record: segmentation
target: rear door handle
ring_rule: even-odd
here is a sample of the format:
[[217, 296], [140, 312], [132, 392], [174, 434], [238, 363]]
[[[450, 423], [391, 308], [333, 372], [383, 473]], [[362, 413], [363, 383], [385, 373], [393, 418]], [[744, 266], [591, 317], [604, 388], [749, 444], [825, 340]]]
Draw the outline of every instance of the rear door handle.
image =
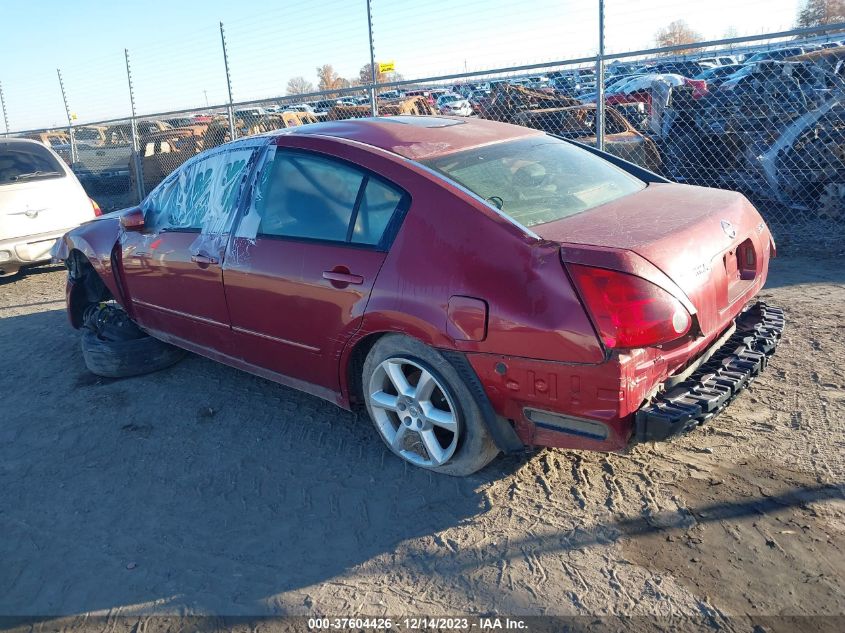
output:
[[218, 260], [217, 258], [200, 254], [192, 254], [191, 261], [200, 265], [206, 265], [217, 264]]
[[340, 272], [332, 270], [334, 271], [325, 271], [321, 274], [323, 278], [330, 281], [334, 284], [348, 284], [361, 285], [364, 280], [362, 276], [345, 272]]

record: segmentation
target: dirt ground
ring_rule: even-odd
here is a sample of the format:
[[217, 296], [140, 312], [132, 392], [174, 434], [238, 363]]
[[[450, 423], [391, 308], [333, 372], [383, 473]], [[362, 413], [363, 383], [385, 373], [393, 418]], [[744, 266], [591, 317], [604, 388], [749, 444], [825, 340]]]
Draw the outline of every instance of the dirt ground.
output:
[[530, 456], [502, 458], [467, 480], [434, 475], [402, 464], [385, 450], [366, 418], [339, 410], [330, 404], [192, 355], [163, 373], [117, 381], [100, 380], [85, 371], [76, 332], [68, 326], [63, 310], [63, 271], [49, 267], [0, 285], [0, 393], [0, 614], [352, 614], [688, 615], [730, 631], [729, 615], [845, 615], [845, 284], [841, 260], [788, 257], [776, 260], [763, 298], [786, 309], [789, 329], [767, 372], [724, 413], [709, 425], [674, 442], [635, 448], [622, 456], [546, 449]]

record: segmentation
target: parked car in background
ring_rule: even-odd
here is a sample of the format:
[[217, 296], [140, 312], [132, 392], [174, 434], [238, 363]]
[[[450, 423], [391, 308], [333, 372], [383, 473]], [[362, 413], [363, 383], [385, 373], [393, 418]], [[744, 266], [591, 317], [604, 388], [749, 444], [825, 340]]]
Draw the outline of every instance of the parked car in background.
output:
[[[738, 193], [676, 184], [611, 156], [528, 128], [484, 120], [435, 117], [389, 117], [319, 123], [286, 133], [239, 140], [194, 157], [158, 186], [141, 205], [68, 232], [55, 254], [68, 263], [67, 308], [71, 323], [78, 328], [91, 306], [112, 297], [153, 341], [162, 340], [347, 407], [365, 405], [378, 435], [400, 460], [441, 473], [464, 476], [486, 466], [498, 453], [550, 446], [608, 451], [625, 449], [632, 441], [663, 441], [713, 419], [765, 366], [784, 329], [783, 312], [753, 301], [765, 282], [774, 247], [768, 227], [748, 200]], [[89, 331], [81, 338], [87, 364], [105, 375], [144, 365], [138, 341], [107, 366], [93, 353], [118, 350]]]
[[109, 126], [101, 125], [87, 125], [85, 126], [74, 127], [73, 131], [75, 141], [81, 143], [92, 145], [103, 145], [105, 142], [106, 131]]
[[[642, 76], [638, 74], [633, 74], [629, 75], [617, 76], [608, 77], [605, 81], [605, 95], [609, 94], [613, 94], [620, 91], [620, 89], [633, 79]], [[578, 100], [584, 103], [595, 103], [597, 99], [597, 92], [594, 91], [590, 92], [582, 93], [577, 96]]]
[[344, 102], [338, 99], [326, 99], [314, 102], [312, 106], [313, 114], [319, 117], [325, 117], [328, 112], [335, 106]]
[[[107, 191], [111, 192], [127, 190], [130, 184], [129, 161], [132, 151], [132, 126], [128, 123], [120, 123], [103, 127], [100, 141], [92, 143], [76, 143], [76, 161], [71, 166], [78, 179], [89, 191], [98, 192]], [[139, 138], [172, 128], [167, 122], [156, 120], [141, 120], [136, 123], [136, 133]]]
[[307, 103], [301, 103], [295, 104], [286, 105], [284, 109], [288, 111], [303, 112], [311, 114], [316, 114], [313, 106]]
[[639, 65], [636, 63], [624, 63], [617, 60], [614, 61], [606, 65], [605, 70], [606, 75], [613, 76], [617, 76], [628, 75], [634, 73]]
[[735, 73], [743, 68], [745, 64], [727, 64], [729, 65], [714, 66], [703, 71], [693, 78], [706, 81], [709, 88], [713, 88], [717, 87]]
[[483, 104], [488, 101], [491, 94], [484, 90], [478, 90], [471, 93], [468, 99], [474, 115], [479, 113], [483, 108]]
[[235, 110], [234, 113], [235, 118], [248, 119], [253, 118], [257, 118], [265, 115], [269, 113], [267, 109], [262, 107], [257, 107], [253, 108], [250, 108]]
[[473, 109], [469, 100], [458, 94], [452, 93], [447, 93], [438, 97], [436, 106], [439, 112], [443, 114], [462, 116], [469, 116], [473, 113]]
[[[141, 169], [143, 176], [144, 191], [149, 192], [177, 167], [204, 149], [205, 136], [208, 129], [208, 124], [194, 124], [168, 130], [158, 131], [139, 138]], [[130, 171], [130, 185], [134, 189], [136, 176], [132, 161], [127, 167]]]
[[196, 122], [195, 118], [191, 117], [179, 117], [166, 119], [163, 121], [174, 128], [178, 127], [182, 127], [194, 125]]
[[70, 138], [67, 132], [63, 130], [51, 130], [47, 131], [30, 133], [23, 137], [40, 142], [55, 151], [67, 165], [71, 165], [71, 151]]
[[648, 73], [659, 74], [675, 74], [690, 78], [694, 77], [702, 72], [707, 68], [697, 61], [682, 61], [680, 62], [664, 62], [648, 65], [646, 69]]
[[56, 153], [40, 142], [24, 139], [2, 138], [0, 142], [0, 278], [16, 274], [21, 268], [49, 261], [51, 250], [57, 239], [72, 228], [99, 215], [99, 207], [89, 198], [69, 167]]
[[576, 70], [560, 71], [549, 74], [549, 86], [556, 91], [569, 96], [577, 96], [582, 93], [595, 91], [596, 87], [596, 79], [595, 72], [590, 69], [574, 69]]
[[754, 63], [762, 61], [775, 61], [797, 56], [816, 49], [806, 44], [805, 46], [798, 46], [781, 48], [762, 51], [754, 54], [744, 60], [745, 64]]
[[705, 67], [712, 67], [737, 64], [738, 60], [736, 56], [730, 55], [719, 55], [721, 56], [708, 57], [697, 59], [696, 62]]
[[550, 80], [548, 76], [542, 75], [538, 75], [534, 76], [528, 77], [527, 85], [535, 89], [549, 85]]

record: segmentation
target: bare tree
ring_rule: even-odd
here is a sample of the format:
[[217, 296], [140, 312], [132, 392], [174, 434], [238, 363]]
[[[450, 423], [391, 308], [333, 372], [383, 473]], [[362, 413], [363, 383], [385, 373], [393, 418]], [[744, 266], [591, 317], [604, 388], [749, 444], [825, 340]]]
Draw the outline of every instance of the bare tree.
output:
[[805, 0], [799, 12], [796, 27], [813, 27], [841, 22], [845, 22], [845, 0]]
[[301, 76], [297, 76], [290, 79], [287, 84], [286, 93], [289, 95], [299, 95], [314, 92], [314, 88], [313, 84]]
[[732, 26], [728, 26], [725, 30], [722, 36], [723, 39], [729, 39], [739, 37], [739, 33], [736, 27]]
[[[690, 28], [684, 20], [675, 20], [665, 27], [658, 30], [655, 35], [655, 42], [658, 47], [664, 47], [675, 46], [694, 43], [702, 40], [702, 36], [697, 32]], [[682, 53], [690, 49], [680, 49], [667, 54], [673, 54]]]

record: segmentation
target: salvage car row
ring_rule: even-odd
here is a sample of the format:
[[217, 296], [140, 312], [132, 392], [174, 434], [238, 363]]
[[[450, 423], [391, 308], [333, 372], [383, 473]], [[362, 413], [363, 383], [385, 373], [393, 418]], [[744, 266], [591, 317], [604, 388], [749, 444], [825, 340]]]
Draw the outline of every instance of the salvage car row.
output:
[[[693, 59], [662, 59], [633, 63], [614, 62], [607, 65], [604, 92], [607, 108], [603, 138], [608, 151], [678, 181], [735, 189], [748, 194], [775, 219], [790, 220], [799, 217], [843, 218], [845, 203], [845, 170], [840, 133], [844, 49], [838, 40], [814, 44], [796, 44], [744, 54], [730, 51]], [[66, 132], [53, 130], [32, 135], [57, 151], [73, 168], [86, 190], [108, 210], [126, 206], [141, 192], [149, 192], [163, 177], [196, 153], [230, 140], [233, 132], [237, 138], [317, 121], [365, 117], [371, 112], [368, 97], [347, 95], [317, 101], [271, 104], [234, 110], [231, 126], [225, 112], [138, 122], [139, 156], [133, 156], [130, 124], [75, 127], [73, 144]], [[381, 90], [377, 96], [380, 114], [440, 114], [481, 117], [533, 127], [596, 145], [596, 84], [594, 68], [588, 66], [525, 76]], [[135, 180], [138, 173], [144, 174], [140, 188]]]
[[[606, 149], [677, 181], [742, 191], [762, 206], [770, 219], [785, 222], [818, 217], [837, 220], [845, 219], [845, 48], [837, 46], [806, 52], [800, 46], [755, 54], [748, 63], [715, 65], [695, 76], [681, 74], [677, 63], [669, 63], [629, 75], [608, 77], [604, 94], [608, 112], [605, 124]], [[575, 94], [548, 87], [534, 89], [514, 84], [498, 84], [479, 106], [479, 116], [526, 125], [595, 144], [594, 110], [597, 97], [594, 87]]]

